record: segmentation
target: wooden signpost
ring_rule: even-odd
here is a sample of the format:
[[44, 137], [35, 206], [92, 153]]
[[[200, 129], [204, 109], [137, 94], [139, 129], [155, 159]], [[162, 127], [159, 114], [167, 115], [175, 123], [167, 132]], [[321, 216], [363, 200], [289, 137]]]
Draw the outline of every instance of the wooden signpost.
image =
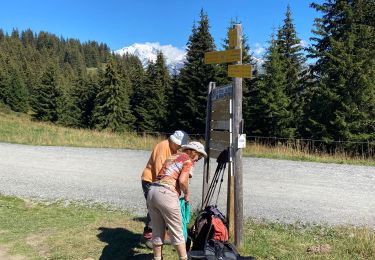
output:
[[[234, 217], [234, 239], [236, 246], [243, 246], [243, 178], [242, 153], [242, 149], [238, 149], [238, 139], [240, 134], [242, 130], [240, 124], [242, 121], [242, 78], [238, 77], [233, 77], [233, 84], [234, 88], [233, 93], [233, 133], [232, 131], [233, 141], [232, 154], [233, 160], [234, 184], [233, 181], [233, 177], [231, 180], [230, 194], [231, 200], [234, 200], [234, 209], [232, 208]], [[235, 48], [242, 50], [242, 25], [237, 24], [232, 28], [237, 30], [237, 44]], [[237, 62], [237, 66], [242, 64], [242, 51], [241, 53], [241, 60]], [[235, 210], [236, 214], [234, 214]]]
[[230, 233], [234, 235], [235, 244], [240, 247], [243, 243], [243, 194], [242, 149], [246, 144], [246, 136], [242, 131], [242, 78], [251, 78], [252, 74], [252, 68], [250, 64], [242, 65], [242, 26], [236, 23], [228, 33], [230, 50], [222, 51], [217, 51], [205, 53], [205, 64], [235, 63], [228, 66], [228, 76], [233, 78], [232, 84], [219, 87], [213, 82], [210, 83], [208, 91], [206, 125], [206, 149], [209, 157], [205, 159], [202, 202], [207, 192], [210, 172], [209, 158], [217, 158], [222, 151], [229, 148], [230, 160], [228, 170], [227, 218], [228, 218], [230, 227]]
[[232, 135], [231, 137], [232, 128], [230, 127], [232, 124], [232, 102], [233, 89], [232, 84], [224, 86], [218, 87], [213, 88], [211, 95], [211, 108], [210, 125], [211, 125], [209, 133], [210, 144], [209, 149], [210, 157], [217, 158], [220, 153], [232, 145]]
[[237, 45], [238, 39], [237, 35], [237, 31], [236, 28], [231, 28], [233, 29], [230, 29], [228, 33], [229, 43], [229, 47], [231, 48], [235, 48]]
[[252, 76], [252, 67], [249, 63], [248, 65], [229, 65], [228, 68], [228, 76], [231, 77], [247, 78], [251, 78]]
[[239, 61], [241, 58], [241, 50], [239, 49], [232, 49], [234, 50], [221, 51], [217, 51], [209, 52], [205, 53], [205, 64], [216, 64], [234, 62]]

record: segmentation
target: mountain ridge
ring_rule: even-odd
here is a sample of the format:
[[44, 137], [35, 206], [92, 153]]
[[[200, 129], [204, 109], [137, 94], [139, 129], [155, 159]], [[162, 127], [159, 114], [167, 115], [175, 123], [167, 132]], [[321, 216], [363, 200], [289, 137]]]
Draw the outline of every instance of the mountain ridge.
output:
[[[151, 43], [150, 41], [145, 43], [135, 43], [129, 46], [121, 48], [121, 49], [114, 51], [115, 54], [124, 55], [127, 53], [129, 54], [136, 55], [141, 61], [144, 67], [147, 67], [150, 61], [155, 62], [159, 51], [163, 52], [168, 70], [172, 73], [177, 72], [183, 67], [186, 60], [186, 51], [178, 48], [171, 45], [162, 45], [157, 42]], [[262, 58], [253, 57], [253, 60], [256, 64], [259, 69], [264, 61]]]

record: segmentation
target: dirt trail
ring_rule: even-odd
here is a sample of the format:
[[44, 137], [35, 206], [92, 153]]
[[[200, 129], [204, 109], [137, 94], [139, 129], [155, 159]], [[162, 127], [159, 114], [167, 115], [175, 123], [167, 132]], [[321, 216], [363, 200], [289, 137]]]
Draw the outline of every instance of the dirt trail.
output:
[[[244, 215], [273, 221], [292, 222], [296, 221], [335, 224], [347, 224], [375, 226], [375, 167], [314, 163], [252, 158], [243, 158], [244, 174]], [[58, 199], [71, 200], [79, 200], [109, 204], [114, 206], [133, 210], [140, 215], [145, 213], [145, 204], [140, 183], [140, 176], [151, 152], [122, 149], [95, 149], [83, 148], [30, 146], [0, 143], [0, 193], [25, 197], [50, 200]], [[192, 206], [197, 207], [201, 201], [202, 161], [196, 165], [195, 173], [190, 185]], [[226, 183], [224, 184], [219, 202], [220, 207], [225, 213]], [[213, 160], [212, 165], [217, 165]]]

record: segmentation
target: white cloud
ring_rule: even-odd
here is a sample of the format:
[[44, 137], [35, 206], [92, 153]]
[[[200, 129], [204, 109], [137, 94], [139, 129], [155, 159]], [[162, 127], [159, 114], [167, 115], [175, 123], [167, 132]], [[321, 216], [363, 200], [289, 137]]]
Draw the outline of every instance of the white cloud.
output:
[[299, 45], [304, 48], [305, 48], [309, 47], [309, 43], [307, 41], [303, 40], [301, 40]]
[[265, 53], [266, 49], [264, 46], [264, 45], [257, 43], [254, 44], [255, 48], [253, 48], [254, 53], [256, 57], [260, 57], [261, 56]]

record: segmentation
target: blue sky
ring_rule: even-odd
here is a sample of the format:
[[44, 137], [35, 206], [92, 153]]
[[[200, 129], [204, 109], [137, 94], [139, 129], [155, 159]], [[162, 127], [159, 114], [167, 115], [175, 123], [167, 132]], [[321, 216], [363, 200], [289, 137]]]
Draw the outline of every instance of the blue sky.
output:
[[[68, 0], [6, 0], [1, 2], [0, 28], [9, 33], [13, 28], [17, 28], [21, 31], [29, 28], [36, 32], [44, 30], [66, 38], [75, 38], [84, 41], [92, 40], [107, 43], [113, 51], [135, 43], [158, 42], [162, 45], [170, 44], [179, 48], [185, 48], [194, 21], [198, 21], [201, 8], [207, 12], [211, 26], [210, 31], [215, 40], [216, 46], [221, 47], [222, 40], [226, 35], [227, 28], [231, 19], [239, 19], [242, 23], [244, 32], [248, 38], [250, 46], [254, 51], [258, 48], [263, 48], [269, 39], [272, 29], [282, 25], [287, 5], [290, 5], [299, 38], [308, 44], [314, 18], [320, 15], [308, 6], [314, 0], [234, 0], [230, 1], [214, 0], [199, 1], [191, 0], [158, 1], [126, 0], [121, 1], [109, 0], [102, 1]], [[314, 2], [320, 3], [324, 0], [315, 0]]]

